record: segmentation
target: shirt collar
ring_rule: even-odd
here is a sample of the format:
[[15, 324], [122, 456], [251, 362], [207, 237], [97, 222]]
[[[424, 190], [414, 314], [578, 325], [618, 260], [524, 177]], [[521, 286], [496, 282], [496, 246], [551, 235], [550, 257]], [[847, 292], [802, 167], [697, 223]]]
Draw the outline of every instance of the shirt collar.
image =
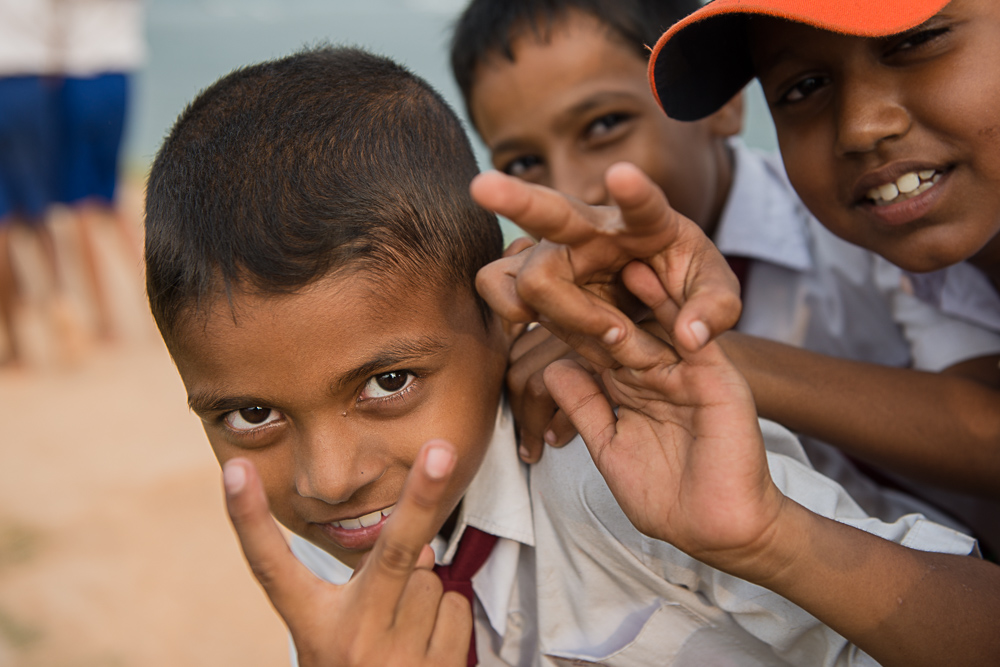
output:
[[737, 138], [730, 141], [734, 157], [734, 176], [732, 185], [713, 240], [723, 254], [760, 260], [799, 271], [806, 271], [813, 266], [807, 225], [802, 222], [811, 216], [794, 192], [777, 157], [763, 155], [749, 149]]
[[472, 578], [473, 589], [494, 631], [500, 636], [505, 636], [508, 613], [519, 569], [521, 545], [534, 546], [534, 533], [528, 479], [528, 466], [518, 459], [513, 418], [505, 399], [499, 407], [493, 437], [480, 468], [463, 497], [456, 526], [448, 542], [437, 536], [432, 544], [438, 563], [447, 565], [451, 563], [466, 527], [471, 526], [500, 537], [484, 566]]
[[527, 474], [527, 466], [518, 459], [513, 419], [506, 401], [502, 401], [498, 411], [493, 436], [480, 467], [463, 497], [456, 526], [447, 542], [438, 537], [432, 545], [439, 564], [450, 565], [466, 527], [471, 526], [496, 536], [516, 541], [529, 546], [534, 546], [534, 534]]

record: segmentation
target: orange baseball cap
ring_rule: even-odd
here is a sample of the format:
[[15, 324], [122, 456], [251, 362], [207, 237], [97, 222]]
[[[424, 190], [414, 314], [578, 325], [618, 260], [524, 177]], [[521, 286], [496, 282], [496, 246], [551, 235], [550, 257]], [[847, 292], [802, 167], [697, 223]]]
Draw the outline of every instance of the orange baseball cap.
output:
[[649, 77], [655, 98], [668, 116], [680, 120], [697, 120], [714, 113], [755, 77], [747, 33], [747, 19], [753, 15], [764, 15], [801, 23], [825, 30], [851, 35], [877, 37], [901, 33], [926, 21], [951, 0], [713, 0], [675, 24], [659, 39], [653, 50], [649, 63]]

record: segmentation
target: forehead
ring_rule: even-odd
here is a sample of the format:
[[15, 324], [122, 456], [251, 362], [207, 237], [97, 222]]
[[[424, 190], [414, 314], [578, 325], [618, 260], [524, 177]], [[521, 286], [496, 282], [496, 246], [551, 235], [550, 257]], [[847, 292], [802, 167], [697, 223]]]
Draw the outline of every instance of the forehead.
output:
[[341, 277], [329, 276], [293, 294], [255, 294], [237, 291], [230, 300], [218, 296], [202, 315], [190, 317], [179, 325], [171, 351], [190, 394], [196, 386], [241, 385], [239, 390], [264, 389], [284, 383], [307, 385], [308, 379], [340, 377], [379, 360], [389, 361], [481, 342], [488, 336], [472, 294], [462, 289], [444, 290], [429, 287], [419, 288], [356, 273]]
[[577, 11], [572, 11], [557, 20], [546, 30], [534, 30], [526, 25], [513, 33], [511, 42], [513, 61], [501, 53], [494, 52], [477, 66], [471, 94], [471, 108], [480, 132], [490, 132], [495, 120], [506, 119], [511, 109], [524, 109], [568, 105], [579, 99], [606, 91], [621, 91], [631, 95], [649, 95], [645, 60], [614, 31], [590, 15]]
[[873, 39], [835, 33], [803, 24], [770, 17], [753, 17], [748, 23], [749, 46], [757, 74], [766, 73], [790, 59], [806, 55], [837, 59], [845, 57], [853, 49], [873, 42]]
[[[516, 65], [528, 55], [548, 61], [552, 67], [558, 67], [568, 72], [583, 67], [595, 67], [610, 55], [636, 61], [645, 67], [646, 60], [639, 55], [638, 46], [627, 43], [624, 37], [613, 28], [596, 17], [581, 10], [571, 9], [551, 19], [549, 24], [531, 25], [524, 23], [515, 26], [510, 32], [510, 45], [514, 63], [502, 52], [492, 52], [479, 67], [497, 67], [505, 64]], [[535, 61], [530, 69], [535, 69], [540, 62]]]

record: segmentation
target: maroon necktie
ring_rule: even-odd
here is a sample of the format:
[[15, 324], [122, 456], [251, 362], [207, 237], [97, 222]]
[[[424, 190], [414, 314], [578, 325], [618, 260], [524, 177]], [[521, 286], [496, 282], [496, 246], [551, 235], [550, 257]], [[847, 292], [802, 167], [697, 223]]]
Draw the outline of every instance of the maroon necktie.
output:
[[726, 255], [725, 259], [736, 276], [743, 292], [745, 293], [746, 289], [747, 278], [751, 260], [750, 258], [742, 256]]
[[[474, 610], [475, 596], [471, 580], [488, 558], [498, 538], [468, 525], [461, 538], [451, 565], [435, 565], [434, 570], [443, 582], [444, 591], [456, 591], [462, 593], [469, 601]], [[473, 667], [478, 664], [475, 637], [475, 630], [473, 626], [467, 663], [468, 667]]]

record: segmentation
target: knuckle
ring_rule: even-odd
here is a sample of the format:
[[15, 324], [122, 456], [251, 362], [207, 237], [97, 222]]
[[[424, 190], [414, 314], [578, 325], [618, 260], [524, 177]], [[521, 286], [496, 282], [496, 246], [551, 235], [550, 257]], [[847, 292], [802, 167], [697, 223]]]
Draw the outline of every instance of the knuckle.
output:
[[415, 570], [411, 576], [408, 586], [413, 586], [417, 592], [424, 596], [435, 598], [440, 598], [444, 591], [443, 584], [439, 576], [431, 570]]
[[385, 542], [377, 560], [378, 567], [386, 573], [395, 576], [406, 576], [413, 569], [417, 559], [417, 555], [409, 545], [395, 540]]
[[444, 592], [440, 604], [443, 609], [446, 609], [451, 612], [457, 617], [471, 616], [472, 608], [468, 598], [461, 594], [455, 591]]
[[277, 568], [271, 563], [267, 561], [249, 562], [251, 571], [257, 580], [264, 589], [270, 591], [276, 586], [280, 579]]
[[525, 394], [533, 401], [548, 397], [549, 393], [544, 381], [544, 372], [536, 372], [527, 379], [525, 386]]

